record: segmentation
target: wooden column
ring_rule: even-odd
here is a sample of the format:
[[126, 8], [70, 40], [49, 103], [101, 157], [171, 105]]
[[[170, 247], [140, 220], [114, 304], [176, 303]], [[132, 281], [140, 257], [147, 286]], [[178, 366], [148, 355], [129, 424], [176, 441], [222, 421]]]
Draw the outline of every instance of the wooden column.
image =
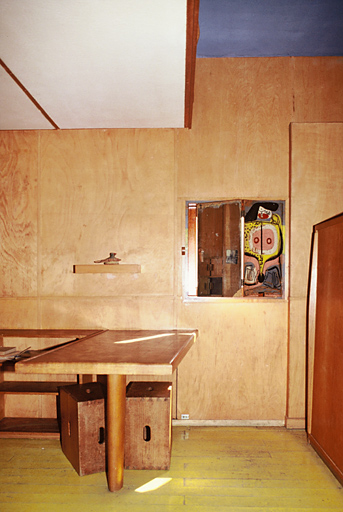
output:
[[125, 433], [125, 413], [126, 391], [126, 375], [108, 375], [107, 382], [107, 470], [108, 486], [110, 491], [116, 491], [121, 489], [123, 485], [124, 453]]

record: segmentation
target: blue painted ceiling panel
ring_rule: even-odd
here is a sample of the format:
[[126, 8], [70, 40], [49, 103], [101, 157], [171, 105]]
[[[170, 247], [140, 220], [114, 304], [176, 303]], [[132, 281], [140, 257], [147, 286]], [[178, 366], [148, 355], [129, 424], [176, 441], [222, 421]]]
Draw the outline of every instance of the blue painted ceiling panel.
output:
[[200, 36], [197, 49], [197, 57], [261, 57], [284, 56], [343, 56], [343, 0], [200, 0], [199, 22], [200, 26]]

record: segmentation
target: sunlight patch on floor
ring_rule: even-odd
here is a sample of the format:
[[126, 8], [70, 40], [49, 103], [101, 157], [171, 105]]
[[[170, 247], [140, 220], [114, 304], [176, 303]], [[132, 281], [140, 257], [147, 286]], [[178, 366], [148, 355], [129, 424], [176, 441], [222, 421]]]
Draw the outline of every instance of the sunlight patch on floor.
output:
[[139, 487], [135, 490], [135, 492], [142, 493], [149, 492], [158, 489], [166, 484], [172, 480], [172, 478], [154, 478], [154, 479]]

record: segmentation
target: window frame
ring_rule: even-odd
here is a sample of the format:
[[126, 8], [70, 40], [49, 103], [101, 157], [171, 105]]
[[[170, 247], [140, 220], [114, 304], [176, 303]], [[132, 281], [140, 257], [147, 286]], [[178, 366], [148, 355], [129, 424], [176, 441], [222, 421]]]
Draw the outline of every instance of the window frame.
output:
[[[219, 301], [244, 299], [250, 301], [254, 299], [261, 300], [276, 300], [285, 299], [286, 295], [286, 278], [285, 271], [286, 267], [285, 260], [285, 225], [286, 213], [285, 209], [286, 203], [285, 199], [280, 200], [240, 199], [190, 200], [186, 200], [186, 245], [184, 253], [186, 257], [186, 264], [184, 270], [184, 281], [183, 290], [184, 300], [201, 302], [208, 301], [212, 302], [216, 300]], [[198, 293], [198, 220], [197, 209], [200, 204], [222, 204], [239, 203], [241, 215], [240, 218], [240, 252], [241, 258], [240, 263], [241, 281], [240, 292], [232, 296], [199, 296]], [[282, 213], [281, 223], [282, 225], [282, 250], [281, 255], [283, 259], [281, 266], [282, 272], [281, 293], [254, 295], [244, 294], [245, 286], [244, 282], [245, 264], [245, 222], [246, 206], [255, 203], [277, 203], [281, 209]]]

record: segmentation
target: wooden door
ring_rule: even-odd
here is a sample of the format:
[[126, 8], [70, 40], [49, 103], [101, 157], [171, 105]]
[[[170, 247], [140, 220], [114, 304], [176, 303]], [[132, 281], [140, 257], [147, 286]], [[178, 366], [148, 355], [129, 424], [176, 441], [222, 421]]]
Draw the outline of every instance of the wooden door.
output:
[[342, 256], [343, 252], [343, 214], [314, 226], [314, 234], [309, 309], [309, 335], [308, 339], [309, 359], [308, 429], [309, 441], [322, 457], [339, 480], [343, 483], [343, 408], [342, 404], [343, 392], [343, 296], [342, 292], [343, 274]]

